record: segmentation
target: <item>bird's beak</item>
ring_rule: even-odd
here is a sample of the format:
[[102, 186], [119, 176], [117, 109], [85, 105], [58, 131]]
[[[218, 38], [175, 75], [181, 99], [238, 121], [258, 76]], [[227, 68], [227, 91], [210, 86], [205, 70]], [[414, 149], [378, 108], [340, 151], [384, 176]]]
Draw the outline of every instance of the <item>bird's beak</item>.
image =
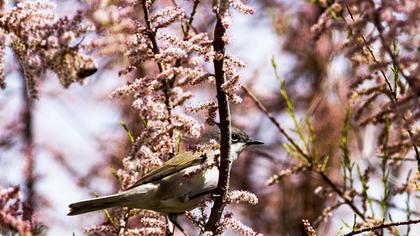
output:
[[259, 140], [249, 139], [246, 141], [247, 146], [248, 145], [258, 145], [265, 144], [263, 142]]

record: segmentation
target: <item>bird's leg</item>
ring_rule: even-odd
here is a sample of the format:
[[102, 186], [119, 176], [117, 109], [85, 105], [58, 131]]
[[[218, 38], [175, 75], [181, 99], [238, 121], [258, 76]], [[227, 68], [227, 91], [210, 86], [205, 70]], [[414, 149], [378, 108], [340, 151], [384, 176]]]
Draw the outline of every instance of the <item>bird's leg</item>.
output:
[[[185, 236], [189, 236], [188, 235], [185, 231], [178, 223], [176, 220], [177, 216], [177, 214], [170, 213], [168, 216], [169, 221], [175, 225]], [[175, 226], [174, 228], [173, 232], [175, 230]]]

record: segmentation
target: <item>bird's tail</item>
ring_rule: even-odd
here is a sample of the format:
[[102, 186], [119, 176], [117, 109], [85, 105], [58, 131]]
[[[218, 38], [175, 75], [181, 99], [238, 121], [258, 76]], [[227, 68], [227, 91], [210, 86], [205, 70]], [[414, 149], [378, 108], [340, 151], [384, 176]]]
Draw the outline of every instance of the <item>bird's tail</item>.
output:
[[117, 194], [101, 197], [100, 197], [79, 202], [73, 203], [69, 205], [70, 211], [68, 214], [69, 216], [82, 214], [85, 213], [104, 209], [117, 206], [121, 206], [123, 201], [124, 202], [126, 197], [123, 194], [119, 193], [121, 194]]

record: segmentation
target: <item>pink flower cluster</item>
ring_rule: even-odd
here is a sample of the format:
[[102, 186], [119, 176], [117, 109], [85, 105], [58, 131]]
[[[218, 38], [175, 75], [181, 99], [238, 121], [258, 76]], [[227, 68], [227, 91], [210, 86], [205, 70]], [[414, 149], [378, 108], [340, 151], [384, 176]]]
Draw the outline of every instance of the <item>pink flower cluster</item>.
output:
[[230, 203], [232, 203], [247, 202], [253, 205], [259, 204], [258, 203], [258, 199], [256, 195], [250, 192], [241, 190], [233, 190], [235, 191], [230, 191], [228, 194], [227, 201]]
[[241, 12], [243, 14], [253, 14], [255, 13], [255, 9], [244, 4], [243, 3], [241, 0], [229, 0], [229, 2], [230, 6]]
[[185, 19], [186, 15], [183, 9], [179, 7], [168, 7], [164, 9], [156, 13], [156, 14], [152, 15], [151, 20], [153, 22], [153, 26], [155, 29], [164, 28], [177, 21], [181, 21]]
[[124, 54], [128, 51], [132, 41], [136, 39], [131, 34], [137, 30], [136, 25], [137, 25], [133, 18], [135, 14], [133, 6], [134, 6], [136, 1], [130, 0], [123, 0], [115, 2], [103, 0], [93, 0], [90, 5], [90, 9], [86, 13], [86, 15], [95, 26], [97, 32], [101, 35], [112, 35], [112, 37], [98, 37], [92, 42], [92, 46], [98, 49], [99, 53], [106, 55], [113, 55]]
[[8, 188], [4, 188], [0, 186], [0, 219], [1, 225], [0, 230], [4, 228], [10, 230], [10, 232], [17, 232], [23, 236], [27, 236], [32, 235], [31, 225], [29, 221], [23, 219], [23, 204], [20, 198], [19, 194], [20, 192], [18, 187]]
[[[82, 13], [78, 12], [72, 19], [65, 17], [57, 19], [53, 12], [54, 6], [51, 2], [45, 0], [27, 1], [20, 1], [15, 7], [4, 10], [4, 14], [0, 16], [0, 38], [4, 39], [0, 48], [3, 49], [5, 43], [11, 47], [22, 68], [26, 80], [28, 93], [33, 97], [37, 97], [37, 85], [43, 73], [49, 68], [58, 75], [60, 82], [66, 89], [72, 82], [83, 82], [84, 78], [96, 72], [96, 65], [91, 57], [84, 55], [79, 52], [82, 45], [71, 46], [71, 43], [75, 43], [75, 39], [79, 38], [91, 29], [87, 26], [81, 24], [82, 18]], [[1, 59], [0, 67], [2, 72], [4, 66], [3, 59]], [[1, 83], [2, 87], [5, 85], [3, 79], [0, 79]]]
[[[207, 123], [215, 124], [217, 105], [215, 101], [204, 102], [197, 105], [185, 105], [193, 95], [190, 88], [207, 83], [214, 83], [214, 77], [208, 70], [206, 63], [210, 62], [215, 58], [220, 58], [224, 60], [224, 70], [228, 81], [222, 86], [232, 102], [241, 102], [236, 90], [240, 87], [240, 77], [236, 69], [246, 66], [243, 62], [231, 55], [227, 54], [216, 55], [213, 49], [212, 41], [207, 33], [201, 33], [192, 28], [191, 23], [192, 19], [179, 5], [169, 6], [162, 4], [160, 9], [156, 1], [143, 0], [138, 2], [124, 1], [118, 1], [118, 8], [109, 2], [105, 4], [97, 4], [91, 8], [96, 10], [90, 15], [97, 27], [104, 36], [96, 40], [96, 45], [103, 54], [111, 54], [120, 53], [125, 55], [128, 60], [126, 67], [119, 74], [133, 76], [127, 83], [110, 94], [110, 98], [129, 98], [133, 107], [144, 122], [140, 135], [136, 139], [129, 155], [123, 159], [123, 168], [117, 171], [123, 189], [130, 186], [148, 171], [159, 166], [164, 162], [176, 154], [181, 136], [187, 136], [198, 137], [202, 127], [188, 112], [207, 111]], [[127, 228], [126, 234], [136, 234], [153, 233], [157, 235], [164, 231], [163, 225], [160, 221], [155, 227], [150, 227], [145, 231], [141, 225]], [[232, 202], [245, 201], [253, 203], [257, 202], [256, 197], [245, 191], [232, 195]], [[253, 14], [253, 9], [245, 6], [239, 1], [230, 1], [231, 6], [246, 14]], [[193, 173], [189, 173], [187, 177], [198, 174], [215, 165], [208, 164]], [[142, 11], [141, 19], [135, 18], [134, 9]], [[112, 20], [100, 19], [100, 15], [113, 16]], [[177, 26], [182, 25], [182, 35], [178, 34]], [[223, 39], [229, 43], [231, 39], [227, 33]], [[131, 28], [134, 21], [135, 27]]]
[[224, 216], [220, 223], [220, 226], [224, 228], [228, 228], [233, 230], [243, 236], [262, 236], [262, 234], [257, 233], [251, 228], [245, 225], [239, 221], [235, 219], [233, 219], [233, 215], [230, 213]]

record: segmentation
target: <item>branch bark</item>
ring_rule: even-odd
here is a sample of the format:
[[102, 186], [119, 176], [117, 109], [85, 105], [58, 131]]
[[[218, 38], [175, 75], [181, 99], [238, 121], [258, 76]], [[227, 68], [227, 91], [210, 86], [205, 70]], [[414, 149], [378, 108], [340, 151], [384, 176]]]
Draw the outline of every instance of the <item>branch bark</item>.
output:
[[416, 220], [405, 221], [401, 222], [395, 222], [391, 223], [383, 224], [373, 227], [369, 227], [354, 231], [353, 231], [349, 233], [341, 235], [343, 236], [350, 236], [359, 234], [365, 232], [382, 229], [391, 227], [396, 226], [408, 225], [412, 224], [416, 224], [420, 223], [420, 219], [416, 219]]
[[32, 219], [33, 214], [35, 207], [35, 192], [34, 187], [36, 180], [34, 172], [34, 167], [35, 163], [33, 149], [34, 142], [33, 141], [33, 116], [32, 112], [33, 108], [33, 100], [30, 96], [28, 92], [28, 87], [26, 83], [24, 73], [22, 73], [23, 88], [22, 93], [24, 104], [21, 119], [23, 126], [22, 132], [23, 150], [22, 149], [25, 160], [24, 159], [25, 166], [24, 170], [26, 194], [27, 196], [23, 206], [24, 207], [23, 216], [23, 220], [28, 220], [30, 223], [31, 231], [33, 230]]
[[[152, 43], [151, 48], [154, 54], [158, 54], [160, 53], [160, 49], [156, 38], [156, 32], [157, 30], [153, 28], [152, 23], [150, 16], [150, 9], [148, 5], [147, 0], [143, 0], [142, 5], [142, 6], [144, 17], [145, 22], [147, 30], [147, 35], [151, 43]], [[172, 125], [172, 119], [171, 121], [172, 113], [172, 105], [170, 101], [170, 97], [171, 83], [169, 79], [167, 80], [162, 80], [162, 81], [164, 97], [165, 97], [165, 103], [167, 111], [167, 120], [171, 127]], [[157, 62], [157, 65], [160, 73], [164, 72], [164, 66], [161, 62]], [[171, 128], [169, 131], [170, 136], [173, 137], [173, 131]], [[173, 151], [172, 149], [170, 154], [169, 152], [170, 158], [174, 155], [174, 150]]]
[[296, 148], [296, 149], [302, 156], [308, 160], [310, 158], [300, 147], [291, 137], [275, 118], [266, 108], [262, 103], [254, 94], [251, 90], [249, 90], [244, 84], [242, 87], [243, 91], [247, 94], [247, 96], [251, 98], [257, 106], [277, 128], [280, 132], [280, 133], [284, 135], [289, 142], [290, 142], [292, 146]]
[[223, 56], [225, 53], [225, 43], [222, 38], [225, 33], [225, 29], [222, 23], [222, 16], [227, 9], [225, 5], [228, 1], [221, 1], [218, 12], [216, 13], [217, 21], [215, 25], [213, 47], [216, 55], [213, 61], [215, 72], [216, 86], [220, 123], [220, 149], [221, 157], [220, 155], [219, 178], [218, 185], [215, 191], [215, 195], [214, 204], [208, 221], [205, 227], [206, 231], [216, 232], [218, 227], [218, 223], [221, 219], [225, 204], [225, 200], [227, 196], [227, 192], [229, 187], [229, 183], [231, 166], [230, 151], [231, 153], [231, 125], [230, 110], [227, 96], [221, 87], [225, 82], [225, 75], [223, 69], [223, 63], [224, 61]]

